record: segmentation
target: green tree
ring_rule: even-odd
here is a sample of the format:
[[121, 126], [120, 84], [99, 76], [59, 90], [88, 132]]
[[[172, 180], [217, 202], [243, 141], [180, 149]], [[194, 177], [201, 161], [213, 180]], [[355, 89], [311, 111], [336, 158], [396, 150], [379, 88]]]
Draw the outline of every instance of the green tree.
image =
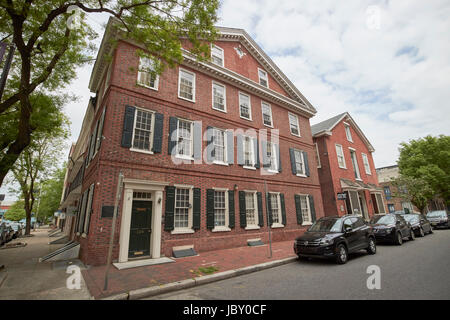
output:
[[76, 76], [76, 69], [92, 60], [91, 54], [95, 50], [92, 41], [98, 36], [84, 19], [87, 13], [105, 13], [117, 19], [117, 27], [124, 37], [141, 43], [147, 51], [151, 53], [148, 57], [154, 60], [156, 72], [161, 73], [165, 67], [173, 67], [182, 61], [181, 38], [185, 39], [191, 43], [190, 50], [198, 59], [206, 59], [209, 55], [209, 42], [215, 38], [216, 32], [214, 25], [217, 20], [218, 0], [86, 0], [82, 1], [50, 0], [43, 1], [31, 0], [0, 0], [0, 40], [13, 44], [16, 48], [14, 58], [3, 99], [0, 103], [0, 127], [9, 129], [0, 131], [0, 185], [23, 151], [31, 142], [31, 134], [41, 126], [41, 122], [32, 122], [33, 115], [37, 112], [32, 100], [44, 96], [60, 96], [59, 90], [68, 85]]
[[424, 213], [427, 206], [428, 202], [434, 198], [435, 194], [433, 190], [425, 180], [420, 178], [413, 178], [408, 176], [404, 176], [400, 175], [399, 177], [392, 179], [392, 185], [396, 187], [397, 191], [393, 193], [393, 196], [400, 198], [406, 201], [410, 202], [420, 210], [420, 212]]
[[26, 217], [26, 213], [24, 209], [24, 203], [23, 199], [22, 199], [13, 203], [11, 207], [9, 208], [5, 214], [4, 218], [8, 220], [14, 221], [18, 221], [25, 218]]
[[39, 221], [46, 221], [46, 219], [53, 216], [55, 211], [57, 211], [60, 203], [63, 189], [64, 181], [66, 170], [66, 164], [62, 167], [57, 169], [54, 173], [51, 179], [46, 180], [42, 184], [42, 190], [40, 198], [36, 216]]
[[408, 143], [401, 143], [400, 156], [398, 162], [400, 175], [421, 181], [429, 187], [435, 196], [440, 197], [445, 201], [447, 206], [450, 205], [450, 136], [441, 135], [436, 137], [428, 136], [416, 140], [412, 140]]

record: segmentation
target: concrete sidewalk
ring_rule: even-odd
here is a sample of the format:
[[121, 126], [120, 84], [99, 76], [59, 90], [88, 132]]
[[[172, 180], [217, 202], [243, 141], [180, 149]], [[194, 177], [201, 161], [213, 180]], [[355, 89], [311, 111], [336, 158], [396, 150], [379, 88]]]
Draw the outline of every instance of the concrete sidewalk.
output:
[[293, 250], [293, 241], [284, 241], [272, 243], [272, 258], [269, 258], [269, 249], [268, 245], [253, 247], [242, 247], [201, 253], [197, 256], [174, 259], [175, 263], [139, 267], [130, 269], [119, 270], [113, 266], [110, 269], [108, 279], [108, 290], [103, 291], [106, 266], [91, 267], [81, 271], [91, 294], [97, 299], [138, 299], [187, 288], [253, 272], [295, 261], [296, 256]]
[[[5, 265], [5, 269], [1, 271], [0, 292], [0, 300], [17, 300], [21, 299], [34, 300], [55, 300], [92, 299], [82, 278], [81, 282], [81, 289], [77, 290], [71, 290], [66, 288], [66, 280], [70, 275], [66, 273], [67, 262], [39, 262], [39, 258], [63, 246], [62, 244], [56, 245], [49, 245], [48, 242], [57, 238], [48, 238], [48, 228], [41, 228], [32, 233], [33, 237], [23, 237], [10, 241], [9, 244], [16, 242], [25, 242], [27, 245], [23, 247], [0, 249], [0, 265]], [[75, 261], [73, 263], [79, 264], [79, 262]]]

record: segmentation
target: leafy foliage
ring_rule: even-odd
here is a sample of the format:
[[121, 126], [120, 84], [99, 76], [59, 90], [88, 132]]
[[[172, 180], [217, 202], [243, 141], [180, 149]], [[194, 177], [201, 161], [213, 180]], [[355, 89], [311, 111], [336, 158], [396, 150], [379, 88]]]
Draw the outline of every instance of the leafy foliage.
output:
[[423, 213], [429, 201], [434, 198], [435, 193], [429, 185], [424, 179], [420, 178], [413, 178], [408, 176], [404, 176], [400, 175], [398, 178], [392, 179], [392, 185], [396, 187], [397, 191], [393, 192], [393, 196], [398, 197], [405, 200], [411, 202], [415, 206]]
[[52, 178], [47, 180], [43, 182], [41, 195], [39, 205], [37, 212], [37, 219], [40, 221], [46, 221], [46, 218], [53, 216], [55, 211], [57, 211], [60, 203], [63, 189], [64, 181], [66, 170], [66, 166], [61, 167], [63, 168], [58, 168], [54, 173]]
[[26, 213], [24, 207], [24, 203], [23, 199], [17, 201], [9, 208], [5, 214], [4, 218], [8, 220], [14, 221], [18, 221], [25, 218], [26, 217]]

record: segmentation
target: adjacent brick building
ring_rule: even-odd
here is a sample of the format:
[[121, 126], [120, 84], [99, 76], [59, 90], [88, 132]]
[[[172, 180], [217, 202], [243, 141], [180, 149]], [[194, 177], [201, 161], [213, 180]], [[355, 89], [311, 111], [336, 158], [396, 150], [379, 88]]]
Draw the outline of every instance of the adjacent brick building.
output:
[[[273, 241], [293, 239], [324, 214], [313, 141], [309, 120], [317, 111], [243, 29], [219, 28], [219, 36], [212, 48], [212, 57], [210, 62], [197, 62], [185, 47], [183, 64], [156, 77], [145, 71], [152, 67], [148, 60], [137, 55], [138, 45], [118, 36], [112, 27], [114, 20], [109, 20], [88, 87], [97, 94], [89, 103], [79, 138], [71, 153], [62, 206], [66, 213], [65, 233], [81, 244], [80, 257], [86, 264], [98, 265], [106, 263], [115, 197], [120, 171], [124, 177], [114, 242], [113, 261], [124, 262], [133, 259], [152, 259], [172, 255], [173, 249], [193, 247], [198, 252], [247, 245], [247, 241], [257, 239], [267, 242], [270, 225]], [[118, 39], [117, 46], [112, 47], [110, 39]], [[111, 54], [112, 61], [103, 57]]]
[[349, 113], [346, 112], [312, 126], [312, 131], [316, 155], [325, 215], [328, 216], [350, 214], [356, 213], [362, 215], [366, 220], [376, 213], [385, 213], [386, 209], [382, 194], [382, 190], [379, 186], [372, 155], [375, 150]]

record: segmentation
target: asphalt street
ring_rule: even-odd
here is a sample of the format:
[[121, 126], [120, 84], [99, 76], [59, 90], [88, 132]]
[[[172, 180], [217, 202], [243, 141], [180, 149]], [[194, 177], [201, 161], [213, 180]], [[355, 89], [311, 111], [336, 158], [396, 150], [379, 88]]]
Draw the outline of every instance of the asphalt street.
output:
[[[371, 256], [364, 251], [351, 255], [347, 265], [338, 265], [329, 260], [296, 261], [286, 265], [181, 291], [153, 297], [150, 299], [185, 300], [250, 300], [254, 299], [269, 300], [334, 299], [450, 299], [450, 230], [435, 230], [433, 234], [411, 241], [405, 241], [402, 246], [378, 244], [376, 255]], [[371, 274], [367, 273], [368, 267], [374, 265], [379, 266], [381, 277], [381, 289], [368, 289], [367, 281]]]

